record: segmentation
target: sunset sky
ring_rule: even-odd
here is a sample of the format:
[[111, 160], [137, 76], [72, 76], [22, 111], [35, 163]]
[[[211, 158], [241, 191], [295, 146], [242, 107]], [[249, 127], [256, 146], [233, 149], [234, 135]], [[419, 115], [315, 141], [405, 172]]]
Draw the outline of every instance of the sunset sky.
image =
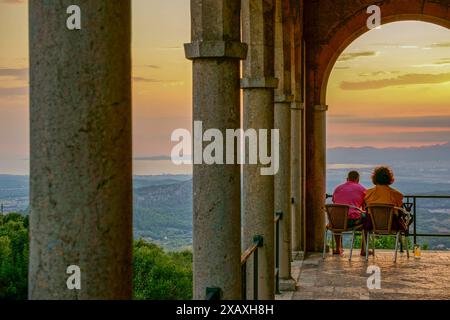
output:
[[[343, 54], [333, 70], [328, 87], [329, 123], [328, 132], [329, 146], [411, 146], [450, 142], [450, 30], [430, 24], [417, 22], [403, 22], [386, 25], [380, 29], [369, 32], [354, 42]], [[170, 135], [175, 128], [191, 128], [191, 62], [185, 59], [182, 44], [190, 41], [190, 23], [189, 0], [133, 0], [133, 78], [134, 152], [136, 156], [168, 155], [171, 149]], [[26, 1], [14, 0], [0, 0], [0, 158], [28, 157], [28, 43], [27, 6]]]

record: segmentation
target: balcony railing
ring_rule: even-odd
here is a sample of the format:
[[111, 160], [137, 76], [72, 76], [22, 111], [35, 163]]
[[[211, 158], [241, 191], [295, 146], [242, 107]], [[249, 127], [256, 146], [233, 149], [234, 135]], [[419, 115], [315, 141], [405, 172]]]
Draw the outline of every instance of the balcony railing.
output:
[[[259, 275], [258, 260], [258, 249], [264, 246], [263, 236], [256, 235], [253, 240], [253, 245], [246, 250], [241, 257], [242, 287], [242, 299], [247, 301], [247, 263], [249, 259], [253, 256], [253, 300], [258, 300], [258, 279]], [[276, 289], [275, 287], [276, 293], [279, 293], [279, 273], [280, 251], [280, 223], [283, 217], [283, 212], [277, 212], [274, 219], [275, 229], [275, 269]]]
[[[259, 292], [258, 283], [259, 273], [258, 254], [258, 250], [264, 246], [264, 238], [260, 235], [255, 235], [253, 239], [253, 244], [241, 255], [241, 288], [242, 300], [247, 300], [247, 263], [253, 256], [253, 300], [258, 300], [258, 290]], [[275, 264], [276, 294], [280, 293], [279, 287], [279, 274], [280, 252], [280, 223], [283, 217], [283, 212], [277, 212], [274, 219], [275, 229]], [[206, 293], [206, 300], [220, 300], [221, 298], [222, 292], [220, 288], [207, 288]]]
[[[439, 199], [441, 200], [450, 199], [450, 195], [404, 195], [404, 200], [403, 208], [407, 211], [412, 215], [413, 219], [411, 227], [412, 227], [412, 233], [410, 229], [410, 232], [406, 235], [410, 237], [412, 236], [414, 241], [414, 245], [417, 245], [417, 237], [446, 237], [450, 238], [450, 233], [418, 233], [417, 229], [418, 225], [417, 208], [418, 207], [417, 203], [419, 199]], [[332, 195], [327, 194], [327, 199], [332, 198]]]
[[[418, 244], [417, 243], [417, 237], [450, 237], [450, 233], [418, 233], [417, 230], [418, 223], [417, 208], [417, 200], [420, 199], [450, 199], [450, 195], [405, 195], [404, 198], [406, 200], [404, 203], [404, 208], [413, 215], [413, 221], [412, 226], [413, 230], [412, 234], [414, 241], [414, 245]], [[408, 235], [411, 236], [411, 234]]]

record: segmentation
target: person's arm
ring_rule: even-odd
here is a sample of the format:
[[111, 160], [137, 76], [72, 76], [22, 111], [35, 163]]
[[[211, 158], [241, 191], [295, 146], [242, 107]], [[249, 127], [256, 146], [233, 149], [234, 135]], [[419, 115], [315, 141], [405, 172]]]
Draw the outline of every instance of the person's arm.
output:
[[332, 201], [335, 205], [336, 204], [335, 195], [338, 189], [339, 188], [336, 188], [333, 193], [332, 197]]
[[403, 194], [397, 191], [397, 202], [396, 206], [399, 207], [403, 207]]
[[367, 190], [367, 189], [363, 187], [362, 189], [361, 196], [361, 202], [360, 200], [361, 205], [361, 209], [364, 213], [366, 211], [365, 198], [366, 198]]

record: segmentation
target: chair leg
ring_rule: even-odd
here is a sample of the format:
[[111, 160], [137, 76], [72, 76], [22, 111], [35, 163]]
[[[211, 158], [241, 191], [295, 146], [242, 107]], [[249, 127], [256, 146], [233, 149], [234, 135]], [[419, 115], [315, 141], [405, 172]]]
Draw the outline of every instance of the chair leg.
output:
[[352, 234], [351, 245], [350, 252], [349, 261], [351, 261], [352, 257], [354, 244], [355, 240], [355, 231], [353, 231]]
[[322, 258], [325, 259], [326, 252], [327, 240], [328, 231], [329, 230], [325, 229], [324, 236], [324, 240], [323, 253]]
[[396, 262], [397, 260], [397, 254], [399, 242], [400, 232], [397, 232], [396, 237], [395, 248], [394, 257], [393, 261]]
[[375, 235], [376, 234], [372, 233], [372, 239], [373, 255], [374, 259], [375, 257], [376, 242], [375, 239], [376, 241]]
[[366, 261], [368, 261], [369, 255], [369, 247], [370, 235], [370, 231], [367, 232], [366, 245]]
[[409, 238], [406, 234], [405, 236], [405, 240], [406, 244], [405, 243], [407, 255], [408, 260], [410, 258], [409, 249]]
[[335, 235], [333, 231], [331, 233], [331, 241], [332, 253], [334, 252], [335, 248]]

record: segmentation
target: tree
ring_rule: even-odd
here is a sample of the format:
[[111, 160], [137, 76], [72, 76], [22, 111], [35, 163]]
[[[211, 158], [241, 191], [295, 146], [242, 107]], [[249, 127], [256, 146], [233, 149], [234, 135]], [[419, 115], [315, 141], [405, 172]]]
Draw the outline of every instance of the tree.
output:
[[135, 242], [134, 249], [133, 267], [134, 271], [134, 298], [142, 300], [187, 300], [192, 298], [192, 252], [186, 251], [175, 253], [166, 253], [160, 248], [154, 244], [140, 240]]

